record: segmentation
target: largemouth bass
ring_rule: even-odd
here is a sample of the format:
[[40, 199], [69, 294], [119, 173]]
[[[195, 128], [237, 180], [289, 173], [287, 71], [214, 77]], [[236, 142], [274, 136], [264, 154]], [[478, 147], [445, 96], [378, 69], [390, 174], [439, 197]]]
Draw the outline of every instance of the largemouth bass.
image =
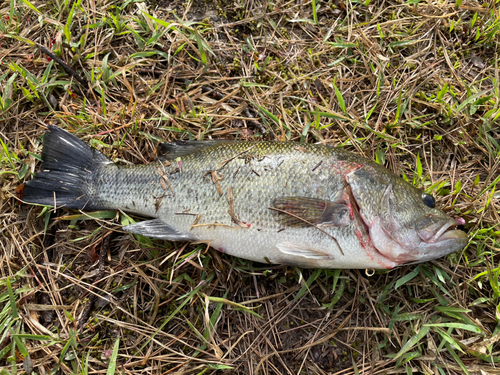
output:
[[362, 157], [342, 149], [321, 145], [286, 142], [213, 141], [183, 142], [162, 145], [167, 158], [147, 165], [116, 165], [100, 152], [66, 131], [50, 125], [43, 139], [42, 167], [33, 180], [26, 183], [23, 200], [31, 203], [82, 210], [121, 210], [153, 219], [126, 226], [125, 231], [157, 239], [205, 242], [222, 252], [261, 263], [294, 265], [311, 268], [389, 269], [403, 264], [429, 261], [464, 248], [468, 242], [466, 232], [454, 229], [457, 222], [435, 207], [433, 197], [417, 189], [385, 168]]

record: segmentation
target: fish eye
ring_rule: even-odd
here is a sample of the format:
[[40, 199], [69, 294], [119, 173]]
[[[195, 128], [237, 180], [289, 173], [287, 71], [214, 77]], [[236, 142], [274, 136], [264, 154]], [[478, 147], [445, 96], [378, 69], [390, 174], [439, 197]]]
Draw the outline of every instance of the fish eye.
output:
[[423, 193], [422, 196], [422, 200], [425, 205], [431, 208], [434, 208], [435, 206], [435, 200], [433, 196], [429, 195], [430, 194]]

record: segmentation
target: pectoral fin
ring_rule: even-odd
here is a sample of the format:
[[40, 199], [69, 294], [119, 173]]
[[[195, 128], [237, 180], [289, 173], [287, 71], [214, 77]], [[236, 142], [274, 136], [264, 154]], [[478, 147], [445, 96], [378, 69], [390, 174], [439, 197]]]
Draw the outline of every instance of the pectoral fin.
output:
[[197, 239], [189, 233], [181, 232], [173, 228], [159, 219], [155, 219], [153, 220], [149, 220], [134, 224], [123, 227], [123, 230], [136, 234], [142, 235], [147, 237], [166, 240], [175, 241], [192, 241]]
[[349, 211], [346, 205], [322, 199], [303, 197], [288, 197], [279, 197], [273, 200], [270, 208], [274, 211], [279, 222], [283, 225], [293, 227], [304, 227], [312, 225], [310, 224], [319, 225], [344, 226], [349, 225]]

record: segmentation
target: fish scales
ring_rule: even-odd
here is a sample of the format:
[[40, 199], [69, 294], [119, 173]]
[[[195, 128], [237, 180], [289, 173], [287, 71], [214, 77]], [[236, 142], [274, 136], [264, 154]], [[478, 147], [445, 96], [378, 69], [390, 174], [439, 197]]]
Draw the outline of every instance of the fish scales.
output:
[[[284, 228], [276, 218], [276, 213], [269, 208], [276, 196], [302, 196], [333, 201], [341, 194], [345, 184], [345, 175], [359, 166], [360, 159], [357, 155], [344, 152], [339, 149], [315, 145], [303, 145], [306, 152], [296, 149], [294, 143], [264, 142], [258, 144], [246, 142], [235, 142], [215, 146], [181, 158], [178, 162], [172, 160], [166, 168], [162, 162], [139, 166], [119, 166], [112, 164], [105, 166], [101, 171], [102, 176], [94, 183], [96, 196], [89, 199], [102, 207], [121, 209], [141, 215], [157, 217], [181, 232], [187, 232], [197, 216], [202, 215], [198, 226], [190, 231], [197, 240], [206, 241], [216, 248], [237, 256], [262, 262], [290, 263], [292, 257], [281, 253], [275, 245], [284, 242], [298, 242], [312, 248], [323, 249], [333, 258], [342, 256], [334, 241], [315, 228]], [[345, 254], [357, 253], [355, 226], [325, 229], [338, 241]], [[235, 224], [228, 213], [230, 207], [227, 194], [230, 187], [233, 191], [235, 214], [250, 227], [242, 228]], [[161, 176], [158, 172], [159, 166], [169, 178], [173, 192], [160, 186]], [[224, 193], [220, 196], [208, 171], [216, 171], [221, 177], [219, 182]], [[311, 171], [321, 160], [324, 166]], [[126, 185], [129, 189], [116, 189]], [[353, 259], [347, 255], [342, 260]]]
[[[451, 219], [441, 212], [422, 204], [422, 193], [388, 170], [353, 153], [329, 146], [288, 142], [256, 142], [238, 141], [230, 142], [192, 143], [185, 146], [190, 152], [183, 152], [183, 145], [176, 145], [166, 159], [146, 165], [116, 165], [75, 137], [57, 128], [50, 128], [44, 147], [42, 172], [27, 186], [25, 199], [34, 203], [47, 202], [40, 198], [40, 185], [50, 191], [50, 183], [45, 181], [51, 173], [61, 174], [66, 170], [74, 171], [81, 164], [85, 164], [85, 173], [81, 173], [79, 185], [68, 177], [68, 182], [51, 188], [66, 207], [84, 209], [116, 209], [157, 219], [129, 226], [123, 229], [155, 238], [178, 240], [202, 241], [223, 252], [253, 261], [322, 268], [389, 268], [442, 255], [442, 249], [421, 257], [407, 254], [409, 247], [423, 247], [421, 237], [415, 235], [415, 223], [432, 214], [431, 226], [419, 229], [437, 232], [434, 242], [443, 236], [447, 253], [465, 245], [466, 234], [452, 229]], [[51, 147], [60, 138], [82, 152], [80, 160], [52, 160], [56, 152]], [[399, 250], [403, 246], [390, 235], [393, 230], [406, 236], [404, 254]], [[80, 186], [78, 199], [72, 199], [67, 186]], [[425, 245], [427, 250], [436, 248], [435, 242]], [[61, 167], [65, 161], [72, 167]]]

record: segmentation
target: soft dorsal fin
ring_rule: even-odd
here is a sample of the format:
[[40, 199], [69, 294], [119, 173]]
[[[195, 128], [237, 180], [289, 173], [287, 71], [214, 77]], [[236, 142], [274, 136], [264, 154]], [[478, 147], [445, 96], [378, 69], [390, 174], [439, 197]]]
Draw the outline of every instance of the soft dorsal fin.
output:
[[306, 227], [312, 225], [348, 226], [349, 222], [349, 208], [344, 204], [338, 203], [323, 199], [300, 197], [283, 196], [275, 199], [271, 202], [271, 208], [277, 215], [278, 221], [283, 225], [293, 227]]
[[159, 160], [171, 160], [197, 152], [205, 149], [229, 142], [232, 142], [229, 140], [208, 140], [206, 141], [186, 141], [164, 142], [159, 144], [157, 150]]

